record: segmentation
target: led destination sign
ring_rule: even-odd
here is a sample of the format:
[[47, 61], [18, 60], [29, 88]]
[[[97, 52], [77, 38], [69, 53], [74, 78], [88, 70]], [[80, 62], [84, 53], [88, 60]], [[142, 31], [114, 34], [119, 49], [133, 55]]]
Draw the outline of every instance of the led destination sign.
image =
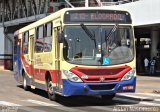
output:
[[78, 11], [67, 11], [65, 14], [64, 18], [64, 22], [68, 23], [69, 22], [112, 22], [116, 23], [114, 22], [125, 23], [131, 23], [131, 19], [129, 13], [128, 13], [124, 11], [119, 11], [103, 10], [89, 10], [91, 11], [87, 10], [87, 11], [80, 10]]

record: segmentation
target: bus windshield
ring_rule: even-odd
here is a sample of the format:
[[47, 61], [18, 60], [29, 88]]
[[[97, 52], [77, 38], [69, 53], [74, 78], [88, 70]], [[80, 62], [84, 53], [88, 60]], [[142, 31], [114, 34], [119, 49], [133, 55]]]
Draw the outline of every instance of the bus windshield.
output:
[[[70, 63], [84, 65], [113, 65], [126, 63], [132, 61], [134, 56], [133, 47], [134, 49], [134, 43], [132, 29], [130, 26], [121, 26], [119, 25], [112, 31], [115, 26], [99, 26], [101, 25], [94, 26], [88, 25], [82, 26], [68, 25], [64, 27], [64, 45], [63, 49], [64, 59]], [[109, 60], [106, 63], [105, 60]]]

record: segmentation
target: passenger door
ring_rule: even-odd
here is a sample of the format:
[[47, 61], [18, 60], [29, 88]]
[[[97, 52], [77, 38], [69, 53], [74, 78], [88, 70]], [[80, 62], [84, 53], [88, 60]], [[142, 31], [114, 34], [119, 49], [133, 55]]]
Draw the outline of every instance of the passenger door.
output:
[[55, 63], [56, 77], [56, 84], [57, 92], [61, 92], [61, 79], [62, 81], [61, 77], [60, 66], [60, 43], [58, 41], [58, 32], [61, 30], [60, 27], [58, 27], [54, 29], [54, 33], [55, 37], [54, 35], [55, 39], [55, 45], [54, 43], [55, 47], [54, 46], [55, 50]]
[[31, 77], [32, 75], [31, 84], [31, 88], [35, 88], [34, 85], [35, 87], [34, 80], [35, 77], [33, 76], [35, 75], [34, 68], [35, 61], [34, 58], [34, 47], [35, 49], [34, 45], [35, 41], [35, 37], [34, 34], [32, 35], [30, 35], [30, 48], [31, 52], [30, 50], [30, 55], [31, 59], [30, 57], [31, 65]]

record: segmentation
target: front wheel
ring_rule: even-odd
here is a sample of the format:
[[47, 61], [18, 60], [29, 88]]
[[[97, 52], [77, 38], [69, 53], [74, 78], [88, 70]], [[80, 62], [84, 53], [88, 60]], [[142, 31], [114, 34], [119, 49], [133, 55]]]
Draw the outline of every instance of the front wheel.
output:
[[51, 101], [56, 101], [57, 96], [54, 91], [53, 89], [52, 82], [50, 78], [48, 78], [47, 82], [47, 86], [48, 96]]
[[27, 82], [26, 73], [24, 71], [23, 76], [23, 89], [27, 91], [29, 88], [27, 84]]

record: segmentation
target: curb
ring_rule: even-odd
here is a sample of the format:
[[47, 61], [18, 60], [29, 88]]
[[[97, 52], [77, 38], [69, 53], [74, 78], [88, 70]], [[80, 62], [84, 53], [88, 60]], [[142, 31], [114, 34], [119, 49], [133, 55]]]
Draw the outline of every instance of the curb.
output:
[[126, 94], [122, 95], [118, 95], [118, 94], [115, 96], [123, 99], [128, 99], [138, 101], [154, 101], [154, 98], [146, 97], [141, 98], [143, 97], [140, 98], [139, 96], [134, 96], [124, 95]]

